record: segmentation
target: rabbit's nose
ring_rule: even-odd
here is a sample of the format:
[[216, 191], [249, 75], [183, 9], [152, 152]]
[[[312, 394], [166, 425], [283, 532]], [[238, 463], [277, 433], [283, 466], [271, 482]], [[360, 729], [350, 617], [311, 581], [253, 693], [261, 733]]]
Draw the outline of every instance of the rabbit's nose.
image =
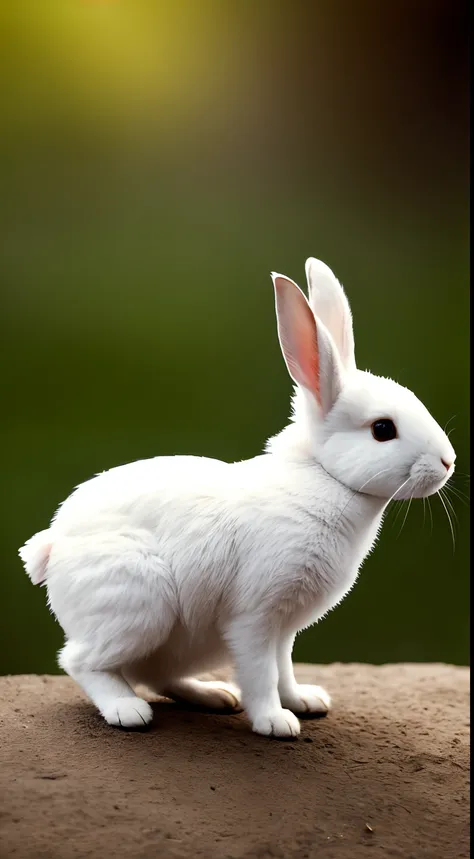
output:
[[449, 471], [453, 463], [449, 463], [442, 458], [441, 457], [441, 462], [448, 472]]

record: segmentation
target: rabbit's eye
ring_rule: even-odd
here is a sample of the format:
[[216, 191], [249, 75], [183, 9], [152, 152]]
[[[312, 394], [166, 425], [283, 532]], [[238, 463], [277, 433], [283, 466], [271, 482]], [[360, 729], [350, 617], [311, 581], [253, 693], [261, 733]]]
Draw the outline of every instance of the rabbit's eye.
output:
[[374, 422], [371, 427], [373, 438], [379, 442], [383, 442], [391, 440], [397, 437], [397, 431], [394, 422], [389, 419], [382, 419]]

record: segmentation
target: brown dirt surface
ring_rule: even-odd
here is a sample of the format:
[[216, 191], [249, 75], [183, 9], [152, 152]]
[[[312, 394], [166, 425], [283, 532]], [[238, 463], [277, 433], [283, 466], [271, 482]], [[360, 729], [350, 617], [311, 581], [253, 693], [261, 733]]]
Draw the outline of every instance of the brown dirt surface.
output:
[[0, 856], [21, 859], [126, 859], [189, 859], [388, 859], [463, 859], [469, 855], [468, 767], [469, 669], [442, 665], [335, 665], [297, 667], [300, 682], [322, 683], [333, 696], [333, 709], [327, 718], [303, 721], [301, 737], [295, 741], [270, 740], [253, 734], [244, 715], [213, 714], [161, 701], [155, 704], [155, 720], [149, 732], [125, 732], [107, 726], [71, 679], [61, 676], [14, 676], [0, 678]]

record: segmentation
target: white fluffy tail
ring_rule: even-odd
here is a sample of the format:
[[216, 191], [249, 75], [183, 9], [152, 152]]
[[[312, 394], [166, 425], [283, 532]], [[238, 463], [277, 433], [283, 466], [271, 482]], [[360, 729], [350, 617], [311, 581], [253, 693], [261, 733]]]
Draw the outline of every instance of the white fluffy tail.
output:
[[19, 549], [19, 554], [26, 571], [32, 582], [36, 585], [43, 583], [46, 579], [48, 563], [52, 546], [51, 531], [48, 529], [39, 532], [26, 541], [23, 547]]

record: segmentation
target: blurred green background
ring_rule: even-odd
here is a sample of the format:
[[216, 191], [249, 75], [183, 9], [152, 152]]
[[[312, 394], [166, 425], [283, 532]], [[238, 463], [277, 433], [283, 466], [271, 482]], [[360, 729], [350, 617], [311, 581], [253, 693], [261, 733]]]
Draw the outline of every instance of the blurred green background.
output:
[[448, 421], [458, 458], [451, 499], [455, 514], [456, 550], [440, 499], [432, 498], [432, 521], [420, 502], [413, 502], [402, 531], [406, 508], [390, 511], [376, 552], [367, 560], [355, 589], [329, 617], [297, 639], [296, 658], [311, 661], [468, 661], [469, 321], [467, 4], [456, 2], [313, 2], [142, 2], [17, 0], [0, 5], [2, 105], [1, 162], [1, 345], [3, 356], [1, 443], [3, 461], [0, 673], [54, 672], [62, 634], [47, 610], [45, 590], [30, 585], [16, 550], [34, 532], [47, 526], [54, 509], [79, 482], [110, 466], [160, 454], [193, 453], [231, 460], [252, 457], [287, 420], [291, 387], [277, 342], [270, 270], [283, 271], [304, 286], [304, 261], [311, 254], [326, 261], [345, 285], [354, 311], [358, 365], [395, 378], [415, 390], [443, 426]]

